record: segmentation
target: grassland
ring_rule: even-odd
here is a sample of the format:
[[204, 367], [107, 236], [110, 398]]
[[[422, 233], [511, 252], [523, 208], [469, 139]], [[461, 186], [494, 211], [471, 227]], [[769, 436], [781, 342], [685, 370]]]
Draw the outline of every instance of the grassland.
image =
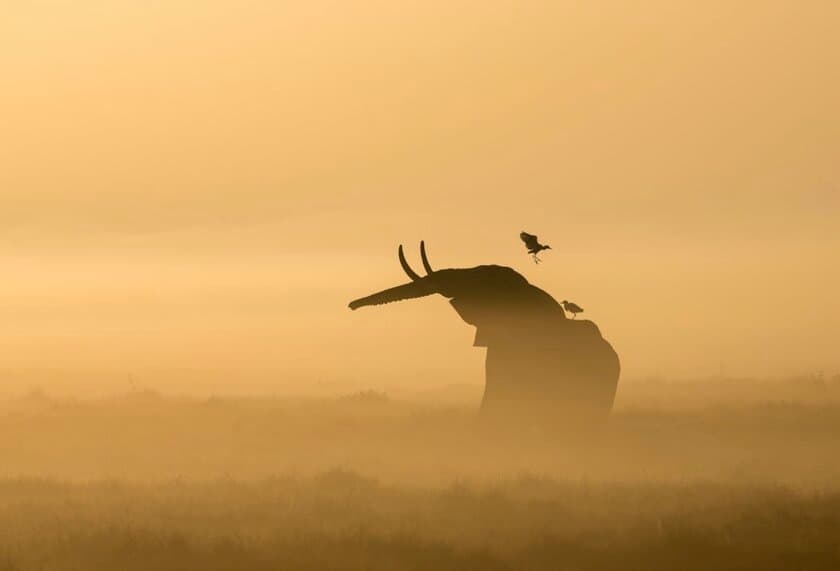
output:
[[779, 384], [750, 383], [678, 385], [643, 383], [623, 395], [607, 429], [597, 434], [512, 434], [486, 430], [467, 403], [438, 406], [366, 393], [337, 399], [225, 398], [174, 398], [146, 391], [102, 400], [77, 401], [34, 394], [0, 403], [0, 570], [59, 569], [339, 569], [583, 569], [838, 569], [840, 559], [840, 383], [799, 381]]

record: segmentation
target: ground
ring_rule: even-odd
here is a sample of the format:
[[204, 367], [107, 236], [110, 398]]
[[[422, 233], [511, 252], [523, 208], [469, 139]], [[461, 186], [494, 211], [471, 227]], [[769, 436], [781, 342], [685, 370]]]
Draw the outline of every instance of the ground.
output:
[[331, 399], [165, 397], [150, 391], [85, 401], [34, 394], [0, 404], [0, 570], [57, 569], [438, 569], [836, 569], [840, 558], [840, 436], [840, 382], [802, 379], [783, 383], [692, 384], [646, 383], [624, 392], [609, 426], [600, 434], [522, 436], [489, 432], [477, 421], [470, 401], [443, 406], [367, 392]]

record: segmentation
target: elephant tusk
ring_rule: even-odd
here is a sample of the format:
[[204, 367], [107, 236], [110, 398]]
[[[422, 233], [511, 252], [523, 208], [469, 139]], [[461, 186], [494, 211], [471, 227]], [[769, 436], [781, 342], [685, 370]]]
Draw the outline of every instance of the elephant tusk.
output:
[[405, 258], [403, 249], [402, 245], [399, 245], [398, 254], [399, 260], [402, 267], [404, 271], [413, 281], [417, 281], [423, 278], [414, 272], [407, 262]]
[[429, 262], [426, 253], [424, 241], [421, 240], [420, 247], [421, 260], [427, 274], [428, 275], [434, 273], [434, 271]]

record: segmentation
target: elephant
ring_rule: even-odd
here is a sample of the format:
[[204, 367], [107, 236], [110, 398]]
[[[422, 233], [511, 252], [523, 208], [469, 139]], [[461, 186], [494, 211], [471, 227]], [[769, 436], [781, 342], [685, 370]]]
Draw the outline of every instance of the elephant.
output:
[[411, 281], [352, 301], [348, 306], [353, 309], [439, 294], [449, 298], [449, 302], [463, 321], [476, 327], [474, 346], [486, 348], [485, 385], [480, 411], [482, 418], [531, 423], [581, 422], [602, 422], [612, 409], [620, 372], [619, 357], [592, 321], [567, 318], [562, 306], [547, 292], [533, 285], [512, 268], [498, 265], [481, 265], [476, 267], [433, 270], [426, 253], [425, 242], [420, 242], [420, 255], [426, 275], [420, 276], [408, 265], [401, 244], [398, 250], [400, 265]]

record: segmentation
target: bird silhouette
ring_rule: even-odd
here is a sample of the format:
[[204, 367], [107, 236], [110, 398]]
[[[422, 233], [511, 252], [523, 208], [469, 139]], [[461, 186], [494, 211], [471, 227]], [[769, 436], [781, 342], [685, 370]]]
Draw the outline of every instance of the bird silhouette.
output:
[[565, 310], [573, 314], [573, 320], [577, 314], [584, 311], [581, 307], [574, 303], [566, 300], [563, 300], [561, 303]]
[[543, 245], [538, 242], [538, 237], [535, 235], [529, 234], [523, 231], [520, 235], [521, 240], [525, 243], [528, 253], [532, 255], [535, 263], [540, 263], [541, 260], [537, 257], [538, 252], [552, 248], [548, 245]]

